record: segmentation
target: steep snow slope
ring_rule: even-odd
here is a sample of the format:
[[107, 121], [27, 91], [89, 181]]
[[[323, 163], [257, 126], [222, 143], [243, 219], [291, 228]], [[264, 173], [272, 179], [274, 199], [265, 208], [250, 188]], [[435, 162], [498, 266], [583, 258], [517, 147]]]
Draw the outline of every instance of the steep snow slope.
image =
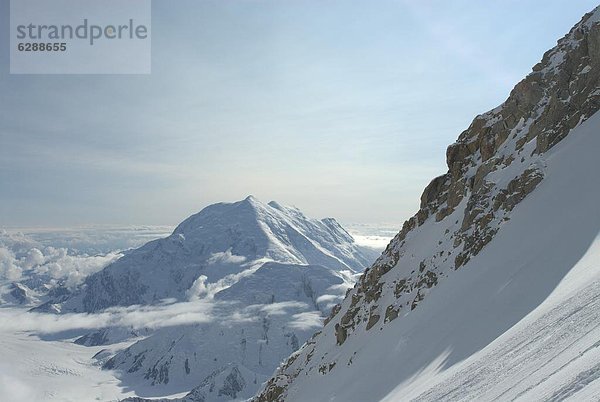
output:
[[[541, 398], [573, 395], [586, 385], [597, 387], [596, 345], [599, 332], [596, 328], [595, 287], [588, 284], [598, 279], [597, 238], [600, 229], [599, 186], [600, 116], [596, 112], [600, 106], [600, 13], [598, 9], [584, 17], [512, 92], [501, 106], [477, 118], [447, 151], [448, 173], [433, 180], [422, 195], [420, 211], [410, 219], [374, 265], [368, 269], [340, 306], [335, 308], [325, 327], [282, 365], [255, 400], [262, 401], [358, 401], [423, 399], [428, 400]], [[555, 324], [551, 320], [571, 317]]]
[[[167, 298], [185, 300], [197, 293], [199, 287], [205, 288], [211, 283], [213, 293], [237, 280], [239, 276], [249, 275], [266, 261], [274, 261], [283, 263], [320, 265], [338, 270], [360, 271], [374, 259], [373, 252], [356, 245], [350, 235], [333, 219], [316, 220], [307, 218], [297, 209], [282, 206], [274, 202], [266, 205], [251, 196], [242, 201], [230, 204], [224, 203], [212, 205], [182, 222], [168, 238], [153, 241], [131, 252], [99, 272], [87, 278], [83, 291], [62, 304], [62, 308], [71, 311], [95, 312], [111, 306], [124, 306], [136, 304], [151, 304]], [[59, 304], [65, 300], [55, 299], [49, 304]]]

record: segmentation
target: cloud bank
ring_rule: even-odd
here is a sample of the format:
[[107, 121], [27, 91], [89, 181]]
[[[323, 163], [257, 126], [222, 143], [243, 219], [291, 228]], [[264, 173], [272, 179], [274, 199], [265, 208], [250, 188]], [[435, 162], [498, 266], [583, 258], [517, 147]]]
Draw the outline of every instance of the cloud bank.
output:
[[320, 327], [322, 317], [318, 311], [302, 311], [310, 308], [307, 304], [299, 302], [284, 302], [262, 305], [240, 306], [236, 304], [227, 302], [217, 302], [210, 300], [198, 300], [194, 301], [147, 306], [136, 305], [124, 307], [113, 307], [98, 313], [91, 314], [85, 313], [71, 313], [58, 315], [46, 313], [28, 312], [18, 308], [6, 308], [0, 309], [0, 320], [3, 324], [0, 331], [9, 333], [26, 332], [42, 334], [49, 334], [75, 330], [89, 330], [113, 327], [122, 327], [136, 329], [156, 329], [175, 326], [201, 324], [216, 322], [223, 324], [233, 324], [252, 321], [259, 319], [258, 311], [274, 316], [282, 316], [293, 310], [301, 312], [291, 315], [290, 325], [295, 328], [305, 328]]
[[0, 281], [17, 281], [40, 275], [72, 289], [82, 283], [87, 276], [100, 270], [123, 255], [122, 251], [142, 244], [148, 241], [168, 234], [168, 227], [132, 227], [130, 228], [96, 229], [92, 228], [80, 229], [50, 230], [42, 230], [24, 233], [20, 232], [0, 230]]

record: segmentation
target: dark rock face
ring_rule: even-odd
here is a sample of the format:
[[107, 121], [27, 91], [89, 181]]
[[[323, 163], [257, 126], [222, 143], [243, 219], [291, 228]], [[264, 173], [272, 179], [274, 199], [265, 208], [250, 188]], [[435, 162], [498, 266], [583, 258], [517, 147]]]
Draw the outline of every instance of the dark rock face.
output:
[[96, 346], [105, 345], [108, 340], [106, 330], [100, 330], [82, 336], [77, 339], [73, 342], [80, 345], [89, 346]]
[[25, 304], [29, 303], [30, 299], [29, 293], [30, 291], [27, 287], [21, 284], [17, 283], [13, 283], [11, 286], [10, 296], [18, 303], [21, 304]]
[[237, 397], [237, 393], [241, 392], [245, 386], [245, 381], [238, 368], [234, 367], [225, 379], [223, 386], [218, 393], [219, 397], [224, 395], [234, 399]]
[[[267, 384], [257, 401], [285, 401], [286, 388], [300, 374], [317, 368], [301, 356], [313, 356], [316, 342], [332, 342], [342, 348], [356, 330], [367, 331], [379, 328], [417, 308], [434, 288], [455, 270], [463, 267], [487, 245], [510, 217], [510, 212], [543, 181], [545, 168], [544, 154], [568, 135], [570, 131], [600, 109], [600, 25], [597, 21], [600, 9], [586, 15], [552, 50], [547, 52], [529, 75], [515, 86], [507, 100], [500, 106], [475, 118], [471, 124], [446, 151], [448, 172], [432, 180], [422, 193], [419, 211], [403, 225], [402, 229], [371, 268], [367, 269], [339, 307], [333, 309], [323, 333], [330, 327], [335, 339], [320, 336], [303, 346], [292, 362], [285, 363]], [[426, 237], [427, 246], [414, 261], [411, 255], [418, 246], [420, 232], [424, 226], [430, 233], [440, 233], [438, 238]], [[321, 365], [334, 363], [325, 355], [319, 356]]]

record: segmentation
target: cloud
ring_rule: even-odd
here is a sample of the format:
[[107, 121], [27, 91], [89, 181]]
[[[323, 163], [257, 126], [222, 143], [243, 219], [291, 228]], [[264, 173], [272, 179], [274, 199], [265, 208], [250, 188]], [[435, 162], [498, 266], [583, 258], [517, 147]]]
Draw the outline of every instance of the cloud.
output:
[[232, 254], [231, 248], [224, 252], [220, 252], [212, 254], [208, 261], [209, 264], [241, 264], [246, 261], [246, 257]]
[[354, 239], [358, 245], [371, 248], [381, 252], [398, 232], [403, 224], [393, 223], [365, 224], [351, 223], [345, 223], [344, 226]]
[[209, 290], [207, 286], [206, 281], [208, 277], [204, 275], [200, 275], [193, 283], [191, 287], [185, 292], [187, 296], [190, 301], [199, 299], [208, 296]]
[[389, 243], [393, 237], [384, 236], [368, 235], [362, 235], [352, 234], [355, 241], [358, 245], [371, 248], [380, 251], [384, 249]]
[[62, 247], [47, 246], [21, 233], [9, 233], [5, 231], [0, 231], [0, 280], [16, 281], [39, 275], [47, 277], [50, 286], [58, 282], [72, 289], [82, 283], [87, 276], [102, 269], [122, 256], [122, 253], [114, 251], [103, 254], [90, 255]]
[[325, 294], [321, 296], [320, 296], [316, 299], [316, 303], [318, 304], [327, 302], [331, 302], [339, 300], [342, 297], [339, 295]]
[[288, 314], [287, 310], [292, 309], [305, 309], [309, 306], [305, 303], [296, 301], [287, 301], [283, 302], [275, 303], [263, 305], [257, 305], [249, 306], [248, 309], [249, 310], [257, 309], [270, 315], [283, 315]]
[[207, 300], [145, 306], [136, 305], [124, 307], [115, 307], [107, 309], [99, 313], [70, 313], [58, 315], [46, 313], [28, 312], [18, 308], [6, 308], [0, 309], [0, 320], [3, 324], [0, 331], [11, 333], [22, 332], [30, 332], [42, 334], [49, 334], [75, 330], [88, 330], [112, 327], [123, 327], [135, 329], [147, 328], [151, 329], [216, 322], [223, 324], [255, 321], [261, 312], [269, 316], [286, 316], [295, 310], [301, 312], [291, 315], [291, 326], [300, 329], [311, 328], [321, 326], [321, 313], [317, 311], [300, 311], [310, 309], [306, 303], [291, 301], [268, 304], [260, 304], [243, 307], [235, 303]]
[[62, 280], [66, 287], [73, 288], [82, 283], [87, 276], [100, 270], [106, 266], [120, 258], [123, 254], [116, 252], [112, 252], [105, 255], [97, 255], [93, 256], [83, 255], [70, 255], [67, 249], [62, 248], [56, 249], [52, 247], [47, 247], [43, 255], [38, 249], [32, 249], [28, 255], [21, 263], [26, 264], [31, 261], [42, 261], [33, 268], [36, 274], [45, 274], [54, 279]]
[[0, 243], [9, 248], [21, 252], [33, 248], [38, 248], [42, 250], [46, 247], [51, 246], [57, 248], [66, 248], [73, 254], [104, 254], [114, 251], [126, 250], [140, 246], [151, 240], [168, 236], [174, 228], [170, 226], [152, 226], [138, 225], [136, 226], [96, 226], [55, 229], [51, 228], [23, 229], [9, 231], [0, 229]]
[[[240, 268], [245, 268], [241, 271], [236, 273], [226, 275], [215, 282], [206, 283], [207, 277], [204, 275], [200, 275], [186, 292], [187, 297], [191, 301], [202, 299], [212, 300], [217, 293], [233, 285], [243, 278], [251, 275], [255, 272], [266, 262], [271, 261], [267, 259], [260, 259], [258, 260], [241, 265]], [[241, 258], [240, 263], [245, 261], [245, 257], [236, 256], [229, 253], [228, 257], [226, 253], [215, 253], [221, 255], [226, 255], [225, 260], [219, 260], [220, 262], [225, 261], [231, 261], [233, 259]], [[217, 264], [214, 259], [211, 263], [209, 259], [209, 265]]]
[[214, 303], [208, 303], [199, 301], [153, 306], [132, 306], [108, 309], [100, 313], [91, 314], [83, 313], [71, 313], [59, 315], [33, 312], [27, 312], [21, 309], [11, 308], [0, 309], [0, 320], [3, 324], [0, 330], [8, 333], [23, 332], [31, 332], [43, 334], [55, 333], [72, 330], [87, 330], [111, 327], [124, 327], [136, 329], [147, 328], [153, 329], [172, 326], [212, 322], [216, 318], [214, 313], [219, 306]]
[[13, 281], [20, 279], [22, 274], [22, 269], [18, 266], [16, 258], [12, 251], [4, 247], [0, 247], [0, 278], [4, 278], [8, 280]]
[[33, 249], [29, 250], [25, 258], [24, 259], [23, 264], [24, 268], [28, 269], [37, 266], [42, 265], [45, 261], [44, 255], [43, 254], [40, 250], [36, 248], [31, 248]]
[[308, 330], [317, 328], [321, 328], [323, 325], [323, 318], [319, 312], [313, 311], [308, 312], [304, 312], [292, 315], [292, 320], [289, 325], [290, 327], [301, 330]]

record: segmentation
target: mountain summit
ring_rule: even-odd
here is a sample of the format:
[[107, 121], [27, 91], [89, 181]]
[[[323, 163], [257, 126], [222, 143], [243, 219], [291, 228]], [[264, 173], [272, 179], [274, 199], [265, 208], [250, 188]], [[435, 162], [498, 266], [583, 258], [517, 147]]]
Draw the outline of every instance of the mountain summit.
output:
[[67, 311], [95, 312], [108, 307], [153, 304], [165, 299], [187, 300], [194, 285], [199, 278], [206, 284], [222, 281], [245, 270], [255, 270], [266, 262], [275, 262], [283, 264], [317, 265], [340, 271], [347, 270], [354, 273], [361, 271], [375, 259], [375, 253], [371, 250], [358, 246], [352, 237], [332, 218], [317, 220], [309, 218], [296, 208], [283, 206], [275, 202], [263, 203], [254, 197], [250, 196], [243, 200], [233, 203], [222, 203], [211, 205], [183, 221], [170, 236], [150, 242], [139, 248], [130, 252], [101, 271], [88, 277], [80, 292], [60, 305], [60, 300], [53, 300], [49, 304]]
[[598, 395], [599, 352], [598, 263], [600, 256], [599, 162], [600, 140], [600, 8], [588, 14], [542, 58], [527, 77], [517, 84], [504, 104], [477, 117], [447, 150], [448, 173], [434, 179], [423, 192], [419, 212], [407, 221], [378, 260], [363, 275], [326, 322], [326, 326], [280, 367], [255, 400], [265, 401], [488, 400], [534, 400], [593, 399]]

